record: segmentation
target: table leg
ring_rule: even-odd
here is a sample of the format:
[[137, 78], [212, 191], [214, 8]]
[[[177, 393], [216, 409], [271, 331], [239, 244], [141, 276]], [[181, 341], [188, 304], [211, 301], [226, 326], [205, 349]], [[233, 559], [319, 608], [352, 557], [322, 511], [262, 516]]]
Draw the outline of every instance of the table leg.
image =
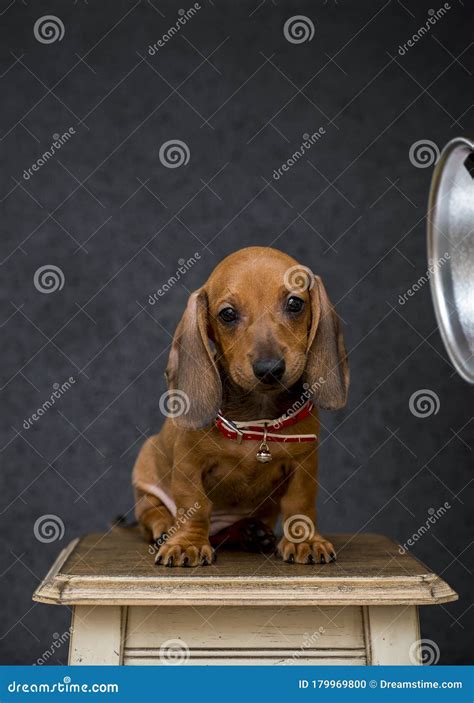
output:
[[118, 665], [123, 663], [123, 645], [127, 612], [127, 608], [118, 606], [81, 606], [74, 606], [72, 621], [72, 632], [69, 650], [69, 665]]
[[413, 665], [418, 663], [416, 657], [416, 647], [414, 643], [420, 640], [420, 630], [418, 610], [417, 606], [370, 606], [363, 608], [367, 658], [367, 663], [375, 665]]

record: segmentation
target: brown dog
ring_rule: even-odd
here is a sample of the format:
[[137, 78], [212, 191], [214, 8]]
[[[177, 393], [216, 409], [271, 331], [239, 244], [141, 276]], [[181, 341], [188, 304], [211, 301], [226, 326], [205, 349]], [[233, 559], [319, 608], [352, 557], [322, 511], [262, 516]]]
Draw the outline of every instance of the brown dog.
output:
[[[181, 413], [167, 419], [160, 433], [150, 438], [141, 449], [133, 471], [137, 518], [146, 535], [160, 542], [156, 562], [171, 566], [191, 566], [211, 564], [214, 556], [208, 534], [247, 516], [254, 516], [272, 528], [281, 513], [285, 535], [278, 544], [278, 554], [287, 562], [307, 563], [328, 562], [335, 558], [333, 546], [316, 530], [317, 464], [317, 443], [313, 441], [319, 430], [317, 407], [334, 410], [346, 404], [349, 378], [346, 354], [339, 322], [320, 278], [286, 254], [271, 248], [249, 247], [229, 255], [217, 266], [203, 287], [193, 293], [175, 333], [166, 373], [171, 401], [181, 404]], [[287, 440], [272, 439], [271, 450], [263, 420], [283, 417], [294, 421], [285, 430]], [[233, 427], [256, 424], [263, 436], [238, 442]], [[216, 424], [218, 414], [225, 419], [219, 428]]]

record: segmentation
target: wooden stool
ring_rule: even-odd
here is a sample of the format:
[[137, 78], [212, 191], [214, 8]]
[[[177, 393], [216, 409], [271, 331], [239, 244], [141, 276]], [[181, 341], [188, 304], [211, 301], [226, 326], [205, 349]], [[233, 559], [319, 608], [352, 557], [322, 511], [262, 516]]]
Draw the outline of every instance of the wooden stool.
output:
[[458, 597], [448, 584], [409, 554], [399, 554], [399, 545], [384, 536], [371, 534], [329, 536], [337, 551], [339, 561], [326, 565], [290, 565], [269, 556], [220, 551], [215, 565], [195, 568], [156, 567], [148, 546], [135, 531], [94, 534], [75, 540], [63, 550], [33, 597], [38, 602], [74, 606], [69, 658], [69, 664], [160, 664], [164, 663], [217, 664], [416, 664], [416, 643], [420, 638], [418, 606], [450, 602]]

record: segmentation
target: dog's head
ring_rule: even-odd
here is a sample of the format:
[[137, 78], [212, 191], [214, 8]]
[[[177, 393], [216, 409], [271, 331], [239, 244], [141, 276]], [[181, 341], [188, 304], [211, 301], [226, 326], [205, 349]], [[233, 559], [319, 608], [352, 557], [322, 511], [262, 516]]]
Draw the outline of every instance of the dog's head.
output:
[[224, 259], [214, 270], [205, 285], [190, 296], [187, 307], [175, 333], [166, 374], [171, 389], [185, 393], [189, 400], [189, 412], [177, 419], [180, 425], [196, 428], [209, 424], [216, 416], [221, 404], [222, 378], [226, 377], [245, 392], [276, 393], [291, 389], [298, 381], [303, 381], [314, 402], [322, 408], [335, 410], [344, 406], [347, 398], [349, 376], [346, 353], [339, 320], [329, 300], [321, 279], [289, 256], [275, 249], [260, 247], [250, 247], [236, 252]]

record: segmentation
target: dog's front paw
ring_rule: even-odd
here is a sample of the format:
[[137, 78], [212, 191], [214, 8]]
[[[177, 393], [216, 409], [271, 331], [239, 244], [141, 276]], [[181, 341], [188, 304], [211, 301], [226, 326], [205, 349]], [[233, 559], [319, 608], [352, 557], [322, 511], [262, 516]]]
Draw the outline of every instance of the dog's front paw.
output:
[[171, 539], [160, 547], [155, 559], [156, 564], [170, 567], [177, 566], [188, 567], [201, 566], [207, 566], [215, 561], [215, 553], [208, 540], [201, 541], [197, 540], [192, 541], [180, 536], [175, 542]]
[[277, 555], [281, 557], [285, 562], [303, 564], [328, 563], [336, 560], [336, 555], [332, 543], [326, 540], [321, 535], [316, 535], [306, 541], [297, 542], [291, 541], [285, 537], [281, 539], [277, 547]]

